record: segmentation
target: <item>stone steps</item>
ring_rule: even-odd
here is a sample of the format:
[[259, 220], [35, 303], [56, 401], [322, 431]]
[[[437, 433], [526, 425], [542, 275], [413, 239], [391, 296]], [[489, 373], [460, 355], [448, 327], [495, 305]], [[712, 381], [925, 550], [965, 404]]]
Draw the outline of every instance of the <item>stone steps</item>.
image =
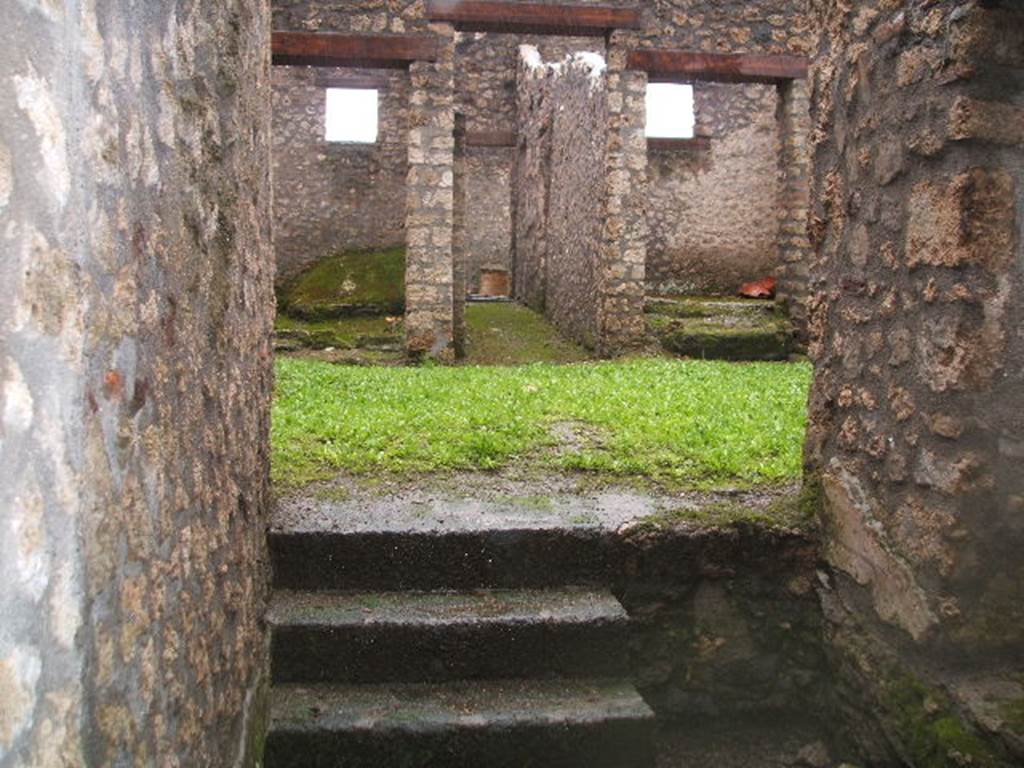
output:
[[268, 616], [272, 635], [273, 682], [278, 683], [319, 683], [414, 682], [588, 675], [606, 677], [628, 674], [627, 640], [628, 618], [620, 603], [609, 592], [575, 589], [554, 590], [484, 591], [453, 593], [384, 593], [276, 592]]
[[793, 331], [790, 323], [777, 313], [774, 302], [755, 300], [727, 300], [693, 297], [649, 298], [646, 307], [650, 335], [664, 350], [680, 356], [698, 359], [715, 359], [741, 361], [771, 361], [786, 360], [793, 348]]
[[438, 684], [354, 686], [274, 686], [270, 734], [266, 745], [265, 764], [271, 768], [310, 768], [344, 766], [355, 768], [434, 768], [519, 768], [536, 767], [647, 768], [653, 764], [655, 736], [652, 713], [630, 684], [600, 680], [551, 680], [541, 681], [465, 682]]
[[293, 590], [432, 590], [498, 588], [540, 588], [564, 585], [598, 585], [606, 583], [609, 565], [608, 538], [601, 529], [579, 526], [560, 527], [506, 528], [448, 531], [307, 532], [288, 534], [273, 532], [268, 537], [276, 587]]
[[272, 640], [271, 720], [266, 747], [266, 768], [325, 766], [450, 766], [567, 766], [649, 768], [654, 764], [654, 715], [628, 681], [628, 616], [606, 586], [610, 581], [614, 545], [610, 530], [617, 505], [557, 508], [509, 503], [428, 504], [390, 501], [362, 509], [356, 505], [317, 503], [277, 511], [269, 537], [275, 591], [268, 617]]

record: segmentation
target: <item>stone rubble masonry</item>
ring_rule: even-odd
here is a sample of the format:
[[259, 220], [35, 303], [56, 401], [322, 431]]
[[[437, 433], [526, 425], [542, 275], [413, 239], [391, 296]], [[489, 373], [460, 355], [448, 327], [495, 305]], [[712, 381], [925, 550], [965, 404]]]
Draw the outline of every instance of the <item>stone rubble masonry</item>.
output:
[[[408, 142], [407, 107], [410, 97], [409, 77], [405, 71], [356, 70], [277, 66], [273, 68], [273, 114], [274, 220], [278, 283], [283, 283], [323, 258], [343, 250], [381, 250], [405, 244], [405, 188], [408, 171]], [[376, 144], [357, 144], [325, 141], [325, 88], [358, 83], [379, 83], [379, 132]]]
[[0, 766], [200, 765], [236, 766], [256, 761], [268, 657], [261, 616], [265, 600], [273, 261], [271, 243], [269, 6], [262, 2], [167, 4], [111, 0], [101, 3], [8, 3], [0, 55], [0, 292], [0, 577]]
[[[780, 259], [777, 205], [779, 195], [778, 133], [774, 119], [777, 99], [771, 86], [696, 85], [699, 129], [711, 138], [710, 150], [651, 152], [645, 211], [650, 242], [645, 276], [651, 290], [730, 294], [744, 281], [773, 273]], [[331, 147], [322, 171], [307, 169], [309, 195], [277, 185], [285, 203], [279, 204], [277, 244], [282, 278], [293, 273], [293, 262], [310, 263], [347, 240], [358, 246], [391, 243], [400, 233], [394, 225], [405, 209], [404, 193], [396, 189], [391, 157]], [[642, 4], [644, 29], [614, 34], [618, 47], [675, 47], [716, 52], [806, 53], [811, 45], [807, 15], [791, 0], [718, 0], [667, 0], [654, 4]], [[605, 40], [460, 32], [456, 37], [455, 111], [465, 116], [469, 133], [511, 131], [516, 127], [516, 71], [519, 44], [536, 44], [544, 61], [556, 61], [577, 50], [606, 54]], [[514, 149], [469, 147], [466, 158], [466, 252], [466, 287], [478, 292], [481, 269], [506, 269], [523, 273], [513, 266], [513, 171], [517, 161]], [[274, 28], [388, 34], [429, 32], [421, 0], [366, 0], [329, 4], [298, 0], [274, 0]], [[381, 118], [401, 120], [400, 105], [386, 100]], [[339, 191], [325, 197], [316, 192], [320, 183], [335, 183]], [[308, 201], [303, 212], [290, 224], [283, 221]], [[613, 4], [635, 6], [635, 0], [613, 0]], [[307, 154], [324, 156], [323, 148], [314, 146]], [[518, 294], [531, 304], [535, 294]]]
[[434, 25], [433, 30], [442, 40], [441, 53], [437, 62], [415, 62], [410, 68], [412, 95], [409, 111], [407, 206], [407, 242], [405, 344], [407, 353], [413, 357], [425, 356], [444, 361], [453, 360], [455, 352], [454, 255], [454, 29], [449, 25]]
[[613, 44], [610, 48], [608, 80], [609, 128], [605, 158], [605, 170], [607, 189], [604, 214], [602, 273], [600, 277], [600, 333], [597, 351], [603, 355], [620, 354], [643, 343], [646, 331], [644, 308], [646, 284], [647, 242], [648, 231], [645, 207], [647, 192], [647, 142], [645, 132], [646, 74], [625, 70], [626, 50]]
[[[908, 764], [926, 764], [922, 749], [950, 750], [943, 735], [964, 732], [958, 746], [977, 748], [961, 765], [1021, 765], [1020, 737], [999, 738], [1013, 725], [987, 714], [956, 680], [992, 680], [1024, 700], [1024, 691], [1007, 670], [1021, 671], [1024, 636], [1024, 472], [1024, 322], [1021, 238], [1024, 174], [1017, 116], [1024, 82], [1024, 9], [1013, 3], [871, 1], [854, 4], [812, 3], [822, 29], [821, 48], [813, 69], [813, 149], [809, 329], [816, 374], [811, 396], [807, 462], [823, 489], [827, 557], [835, 572], [823, 592], [841, 702], [864, 699], [859, 711], [843, 716], [881, 764], [895, 752]], [[941, 729], [920, 730], [944, 708], [950, 709]]]
[[453, 166], [453, 326], [454, 350], [456, 357], [463, 358], [466, 353], [466, 326], [465, 309], [467, 294], [468, 251], [467, 244], [468, 227], [467, 222], [468, 194], [468, 161], [466, 140], [465, 117], [456, 113], [455, 120]]
[[646, 174], [646, 140], [643, 134], [643, 104], [646, 79], [642, 74], [617, 71], [606, 75], [604, 58], [592, 53], [574, 53], [558, 64], [544, 64], [537, 48], [523, 46], [519, 80], [520, 166], [516, 174], [517, 235], [516, 240], [516, 275], [518, 295], [545, 313], [562, 332], [602, 354], [613, 355], [638, 343], [644, 332], [643, 311], [646, 223], [642, 213]]
[[792, 320], [801, 344], [807, 344], [806, 334], [809, 254], [808, 223], [810, 192], [810, 157], [809, 153], [810, 107], [807, 83], [803, 81], [791, 81], [778, 87], [778, 121], [780, 142], [779, 162], [780, 184], [777, 207], [779, 220], [778, 243], [780, 257], [777, 270], [777, 301]]
[[694, 85], [697, 142], [686, 148], [656, 149], [649, 150], [646, 214], [649, 234], [646, 279], [648, 290], [656, 294], [733, 295], [741, 284], [773, 274], [779, 259], [778, 226], [779, 148], [775, 90], [773, 86], [700, 83]]

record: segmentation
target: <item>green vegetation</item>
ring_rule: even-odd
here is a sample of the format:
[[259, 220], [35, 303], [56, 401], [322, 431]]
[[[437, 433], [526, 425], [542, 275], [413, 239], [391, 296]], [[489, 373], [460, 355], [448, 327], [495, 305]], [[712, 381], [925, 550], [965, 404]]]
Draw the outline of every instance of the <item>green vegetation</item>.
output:
[[978, 768], [993, 768], [1003, 764], [989, 748], [953, 711], [948, 701], [940, 691], [930, 689], [914, 677], [907, 675], [892, 682], [886, 690], [884, 703], [895, 719], [896, 731], [905, 745], [913, 765], [923, 768], [945, 768], [952, 766], [969, 765]]
[[561, 337], [541, 315], [515, 303], [484, 303], [466, 305], [466, 319], [468, 343], [466, 363], [473, 365], [520, 365], [534, 363], [582, 362], [589, 356], [583, 348]]
[[785, 316], [778, 312], [772, 302], [730, 299], [674, 297], [650, 299], [647, 304], [648, 327], [666, 351], [682, 356], [702, 359], [745, 360], [786, 360], [790, 351], [792, 328]]
[[280, 337], [288, 338], [293, 337], [303, 340], [302, 346], [320, 349], [331, 347], [342, 349], [352, 349], [370, 340], [381, 340], [388, 339], [395, 343], [401, 343], [401, 334], [393, 331], [384, 316], [372, 316], [352, 317], [335, 320], [306, 321], [279, 314], [275, 321], [275, 329]]
[[668, 528], [687, 523], [710, 527], [758, 526], [763, 527], [780, 527], [801, 530], [814, 530], [817, 525], [817, 519], [803, 502], [802, 493], [796, 492], [781, 496], [762, 507], [736, 502], [722, 502], [699, 507], [668, 510], [645, 518], [641, 523], [652, 528]]
[[1019, 699], [1005, 704], [1001, 709], [1001, 713], [1006, 722], [1008, 729], [1013, 732], [1019, 735], [1024, 735], [1024, 699]]
[[323, 320], [358, 314], [398, 314], [403, 311], [404, 301], [405, 247], [399, 247], [383, 251], [354, 251], [337, 254], [324, 259], [289, 283], [278, 296], [279, 312], [307, 320]]
[[[514, 368], [483, 367], [359, 368], [286, 358], [279, 360], [273, 431], [273, 472], [278, 487], [294, 486], [345, 471], [356, 473], [494, 469], [517, 462], [527, 468], [581, 470], [617, 477], [640, 476], [687, 487], [714, 487], [790, 481], [799, 478], [810, 366], [802, 364], [735, 364], [716, 362], [656, 360], [568, 365], [541, 364]], [[580, 425], [597, 437], [567, 446], [559, 435], [564, 424]]]
[[[537, 362], [556, 363], [580, 362], [588, 359], [588, 353], [581, 347], [561, 337], [542, 316], [514, 303], [468, 304], [466, 311], [468, 341], [466, 358], [463, 363], [469, 365], [523, 365]], [[386, 361], [398, 364], [404, 356], [401, 350], [402, 332], [400, 321], [391, 323], [382, 315], [341, 317], [321, 320], [302, 320], [279, 313], [275, 323], [279, 350], [298, 351], [305, 349], [378, 350], [383, 346], [394, 351]], [[363, 362], [370, 363], [378, 361], [371, 355], [365, 355]], [[354, 362], [351, 356], [346, 361]]]

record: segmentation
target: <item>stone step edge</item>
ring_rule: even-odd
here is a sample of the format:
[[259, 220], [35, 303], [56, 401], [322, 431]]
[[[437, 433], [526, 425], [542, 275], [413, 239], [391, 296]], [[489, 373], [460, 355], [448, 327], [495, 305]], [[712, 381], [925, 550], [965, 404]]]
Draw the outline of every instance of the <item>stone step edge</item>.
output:
[[[381, 591], [311, 591], [278, 589], [272, 592], [266, 620], [271, 627], [303, 627], [310, 628], [399, 626], [451, 627], [500, 625], [511, 626], [541, 623], [601, 625], [627, 623], [629, 618], [622, 604], [607, 590], [580, 588], [546, 589], [493, 589], [385, 592]], [[471, 604], [472, 597], [523, 600], [518, 605], [492, 613], [476, 612]], [[455, 615], [444, 616], [443, 608], [446, 598]], [[532, 610], [528, 604], [537, 601]]]

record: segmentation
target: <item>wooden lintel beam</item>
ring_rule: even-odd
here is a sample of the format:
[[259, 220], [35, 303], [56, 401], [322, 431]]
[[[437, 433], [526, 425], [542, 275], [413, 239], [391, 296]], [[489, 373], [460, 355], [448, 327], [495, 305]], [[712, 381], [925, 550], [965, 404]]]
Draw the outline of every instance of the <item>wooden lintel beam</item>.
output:
[[406, 68], [414, 61], [436, 61], [438, 57], [438, 43], [435, 37], [427, 35], [354, 35], [331, 33], [274, 31], [272, 35], [272, 56], [274, 65], [284, 65], [394, 69]]
[[806, 79], [810, 62], [806, 57], [782, 55], [738, 54], [721, 54], [662, 49], [633, 49], [628, 56], [628, 68], [647, 72], [651, 82], [709, 82], [777, 84], [796, 79]]
[[576, 36], [604, 36], [616, 29], [638, 29], [641, 25], [641, 15], [639, 9], [596, 5], [574, 5], [484, 0], [428, 0], [427, 15], [431, 21], [451, 23], [461, 32], [497, 32]]
[[503, 148], [508, 148], [516, 146], [516, 140], [517, 136], [515, 131], [492, 131], [490, 132], [467, 132], [464, 137], [465, 146], [470, 147]]

